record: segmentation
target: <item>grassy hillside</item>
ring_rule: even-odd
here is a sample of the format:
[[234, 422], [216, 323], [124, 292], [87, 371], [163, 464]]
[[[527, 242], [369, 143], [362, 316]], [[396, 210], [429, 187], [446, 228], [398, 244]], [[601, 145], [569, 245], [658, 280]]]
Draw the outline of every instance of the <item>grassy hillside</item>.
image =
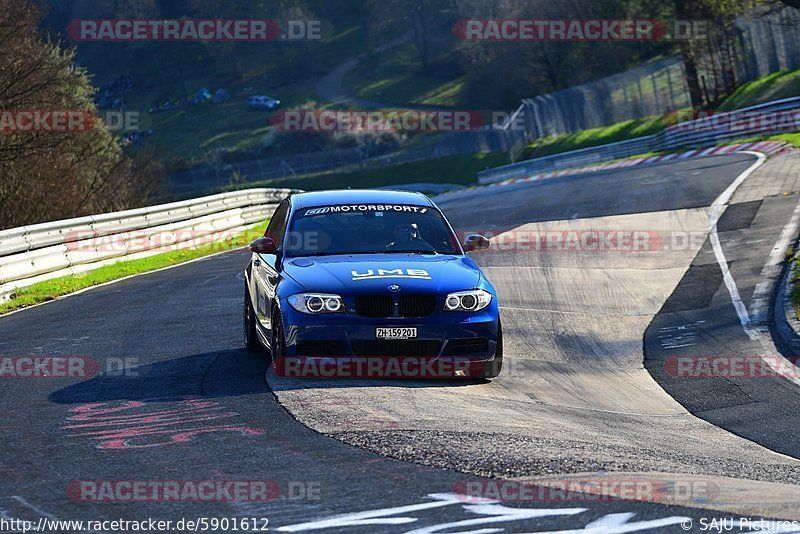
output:
[[464, 74], [459, 66], [458, 55], [455, 49], [446, 49], [434, 58], [427, 68], [422, 66], [414, 46], [410, 42], [400, 46], [378, 53], [369, 54], [358, 66], [345, 77], [344, 84], [350, 92], [366, 99], [402, 105], [422, 105], [440, 107], [452, 107], [460, 104], [460, 94], [464, 81]]
[[580, 132], [542, 139], [528, 146], [523, 155], [523, 159], [542, 157], [568, 151], [591, 147], [644, 136], [656, 133], [664, 129], [666, 126], [665, 117], [650, 117], [645, 119], [631, 120], [604, 127], [585, 130]]
[[747, 107], [766, 102], [800, 95], [800, 69], [796, 70], [782, 70], [745, 84], [740, 87], [723, 102], [718, 110], [725, 111]]
[[424, 161], [407, 163], [370, 170], [355, 170], [343, 172], [322, 174], [308, 177], [271, 180], [248, 185], [248, 187], [276, 187], [297, 188], [305, 190], [316, 190], [346, 188], [371, 188], [397, 184], [418, 183], [449, 183], [467, 185], [477, 183], [477, 173], [485, 169], [509, 163], [509, 159], [507, 153], [482, 153], [472, 155], [447, 157]]
[[[156, 146], [165, 160], [189, 161], [202, 159], [214, 150], [250, 148], [259, 144], [268, 129], [270, 113], [263, 110], [251, 110], [245, 103], [247, 96], [265, 94], [281, 100], [281, 107], [285, 109], [299, 106], [309, 101], [321, 102], [313, 90], [314, 82], [345, 59], [360, 52], [364, 46], [364, 35], [360, 26], [351, 26], [319, 42], [285, 44], [293, 53], [290, 60], [278, 58], [274, 47], [242, 46], [237, 48], [235, 72], [189, 61], [184, 50], [168, 60], [175, 67], [164, 66], [161, 53], [139, 53], [129, 64], [116, 71], [105, 71], [103, 77], [95, 79], [97, 84], [130, 72], [134, 83], [133, 91], [123, 94], [127, 110], [148, 111], [144, 124], [154, 132], [147, 139], [147, 144]], [[208, 88], [213, 93], [222, 87], [231, 93], [229, 101], [216, 104], [209, 100], [196, 105], [181, 103], [202, 88]], [[168, 99], [181, 104], [167, 111], [149, 111]]]

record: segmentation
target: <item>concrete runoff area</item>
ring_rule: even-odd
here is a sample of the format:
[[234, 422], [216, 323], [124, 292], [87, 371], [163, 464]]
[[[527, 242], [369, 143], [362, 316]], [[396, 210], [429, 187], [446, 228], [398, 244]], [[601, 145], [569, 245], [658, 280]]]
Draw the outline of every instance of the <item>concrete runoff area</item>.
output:
[[[740, 503], [757, 503], [765, 481], [779, 484], [785, 494], [793, 495], [800, 478], [800, 460], [781, 455], [694, 417], [659, 386], [643, 366], [643, 338], [648, 326], [674, 291], [705, 243], [709, 230], [709, 205], [756, 160], [750, 155], [719, 157], [678, 165], [675, 179], [660, 166], [607, 176], [609, 180], [559, 180], [506, 193], [512, 208], [493, 196], [490, 210], [499, 229], [494, 239], [506, 246], [473, 255], [498, 289], [504, 329], [505, 358], [503, 375], [489, 383], [439, 386], [428, 383], [413, 385], [382, 381], [290, 380], [267, 375], [279, 402], [305, 425], [343, 441], [397, 458], [497, 477], [542, 475], [552, 472], [662, 472], [677, 480], [699, 476], [717, 478], [721, 488], [735, 479]], [[659, 238], [642, 250], [612, 251], [584, 250], [555, 246], [530, 247], [531, 236], [610, 231], [644, 231]], [[474, 198], [449, 199], [441, 206], [460, 230], [480, 227], [483, 210], [466, 213]], [[543, 210], [563, 213], [567, 203], [570, 211], [595, 215], [604, 208], [614, 214], [524, 223], [511, 228], [501, 223], [519, 219], [522, 205], [534, 220]], [[639, 198], [641, 180], [649, 187], [658, 185], [661, 199], [670, 199], [676, 209], [647, 211], [650, 202], [631, 203], [631, 196]], [[789, 519], [797, 512], [793, 501], [769, 504], [771, 515]], [[711, 509], [729, 501], [722, 497], [688, 504]], [[524, 250], [514, 250], [514, 235], [523, 236]], [[573, 202], [564, 202], [565, 193], [573, 196]], [[758, 507], [741, 507], [740, 514]]]

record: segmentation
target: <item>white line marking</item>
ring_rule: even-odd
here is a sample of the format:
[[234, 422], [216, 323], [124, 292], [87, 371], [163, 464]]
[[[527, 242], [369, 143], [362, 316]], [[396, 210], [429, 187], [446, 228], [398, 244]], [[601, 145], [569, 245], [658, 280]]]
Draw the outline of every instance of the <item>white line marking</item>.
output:
[[706, 321], [697, 321], [690, 324], [665, 327], [660, 328], [658, 338], [663, 349], [668, 350], [674, 350], [679, 348], [683, 348], [695, 345], [698, 336], [697, 327]]
[[[659, 528], [679, 524], [683, 525], [687, 521], [691, 521], [691, 518], [680, 516], [672, 516], [662, 519], [648, 520], [633, 522], [628, 522], [637, 514], [633, 513], [613, 513], [605, 516], [588, 524], [583, 530], [573, 530], [559, 531], [564, 534], [571, 533], [577, 534], [581, 532], [602, 532], [606, 534], [621, 534]], [[555, 531], [550, 534], [557, 534]]]
[[688, 330], [701, 324], [707, 323], [705, 320], [699, 320], [692, 323], [685, 325], [678, 325], [670, 326], [659, 328], [659, 331], [684, 330]]
[[21, 496], [12, 496], [11, 498], [26, 507], [42, 516], [53, 520], [57, 520], [58, 518], [47, 512], [38, 508], [30, 503], [25, 499]]
[[769, 280], [781, 271], [780, 265], [784, 258], [785, 253], [790, 243], [797, 234], [800, 223], [800, 202], [798, 202], [789, 221], [785, 226], [770, 253], [769, 259], [760, 273], [761, 281], [756, 285], [751, 302], [751, 320], [753, 325], [757, 327], [765, 326], [768, 316], [768, 312], [773, 285]]
[[[728, 271], [724, 256], [720, 248], [717, 257], [724, 274], [727, 273], [726, 282], [744, 330], [751, 339], [759, 342], [765, 354], [773, 354], [781, 356], [772, 343], [771, 339], [768, 335], [762, 336], [761, 332], [767, 332], [764, 324], [756, 328], [750, 328], [748, 313], [740, 298], [734, 282]], [[772, 262], [780, 259], [783, 251], [796, 230], [796, 225], [800, 223], [800, 204], [798, 204], [792, 218], [784, 228], [770, 255], [770, 257], [762, 272], [770, 270]], [[775, 371], [784, 378], [800, 386], [800, 369], [788, 359], [781, 358], [761, 358]], [[714, 203], [716, 210], [720, 209], [721, 205], [717, 205], [720, 200], [728, 201], [732, 194], [731, 188], [738, 185], [767, 159], [765, 154], [749, 151], [744, 152], [756, 156], [760, 159], [742, 174]], [[712, 236], [716, 237], [717, 230], [716, 225], [719, 215], [713, 220]], [[760, 313], [763, 302], [757, 302], [754, 307], [755, 312]], [[763, 292], [767, 291], [760, 282], [755, 290]], [[716, 241], [718, 247], [719, 242], [717, 237]]]
[[732, 303], [736, 311], [743, 329], [751, 340], [759, 339], [759, 331], [749, 328], [750, 317], [738, 291], [736, 284], [731, 274], [718, 237], [717, 224], [726, 206], [738, 187], [758, 168], [766, 161], [767, 155], [760, 153], [745, 151], [744, 153], [758, 157], [757, 161], [736, 178], [720, 196], [712, 203], [709, 223], [710, 229], [709, 238], [716, 258], [722, 272], [724, 281], [731, 297]]
[[[277, 530], [283, 532], [291, 532], [315, 530], [348, 526], [379, 525], [395, 525], [406, 524], [418, 521], [416, 517], [405, 516], [395, 517], [402, 514], [462, 504], [465, 498], [447, 494], [430, 494], [434, 501], [413, 505], [402, 506], [391, 508], [386, 508], [340, 515], [325, 519], [290, 525], [280, 526]], [[486, 500], [491, 503], [498, 501]]]

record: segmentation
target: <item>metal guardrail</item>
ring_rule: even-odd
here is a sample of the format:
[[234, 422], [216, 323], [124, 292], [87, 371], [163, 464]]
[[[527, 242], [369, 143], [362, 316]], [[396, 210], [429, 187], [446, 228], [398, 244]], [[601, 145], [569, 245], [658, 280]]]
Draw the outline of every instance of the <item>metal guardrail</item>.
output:
[[[701, 118], [671, 126], [656, 134], [595, 147], [591, 147], [515, 163], [479, 172], [479, 183], [485, 184], [526, 177], [538, 174], [594, 164], [649, 152], [666, 151], [678, 148], [700, 148], [747, 137], [787, 132], [785, 126], [766, 131], [761, 123], [758, 127], [751, 128], [743, 127], [734, 131], [709, 127], [709, 119]], [[714, 121], [730, 124], [753, 113], [763, 113], [794, 112], [800, 114], [800, 97], [794, 97], [722, 113], [716, 113], [712, 116]]]
[[289, 189], [262, 189], [237, 191], [155, 206], [19, 227], [0, 231], [0, 299], [8, 297], [15, 289], [45, 280], [86, 271], [124, 259], [140, 258], [166, 251], [191, 247], [219, 240], [221, 234], [226, 237], [237, 233], [269, 216], [280, 201], [294, 191]]

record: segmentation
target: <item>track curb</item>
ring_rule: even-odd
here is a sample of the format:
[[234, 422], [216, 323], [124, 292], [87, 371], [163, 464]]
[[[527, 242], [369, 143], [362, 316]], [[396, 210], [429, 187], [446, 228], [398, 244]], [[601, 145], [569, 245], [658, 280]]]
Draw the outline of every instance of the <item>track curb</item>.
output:
[[781, 141], [758, 141], [700, 148], [647, 157], [636, 157], [577, 167], [571, 167], [566, 169], [530, 175], [526, 177], [509, 179], [487, 184], [479, 184], [448, 191], [436, 196], [434, 200], [477, 189], [494, 188], [531, 182], [536, 182], [560, 177], [611, 171], [644, 165], [648, 165], [677, 160], [684, 160], [752, 151], [762, 153], [770, 157], [777, 155], [783, 151], [791, 148], [791, 144]]
[[783, 269], [773, 306], [773, 335], [776, 346], [782, 352], [791, 356], [800, 354], [800, 322], [792, 304], [791, 293], [792, 288], [790, 281], [797, 269], [798, 258], [796, 255], [791, 262]]

